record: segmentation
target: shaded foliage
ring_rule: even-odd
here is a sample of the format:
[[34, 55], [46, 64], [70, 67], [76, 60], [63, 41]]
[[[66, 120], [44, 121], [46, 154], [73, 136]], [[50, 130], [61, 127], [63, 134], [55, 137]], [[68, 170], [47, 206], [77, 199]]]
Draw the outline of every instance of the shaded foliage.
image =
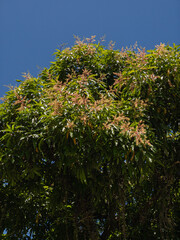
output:
[[100, 44], [94, 43], [94, 37], [82, 41], [76, 38], [76, 43], [71, 49], [57, 50], [55, 59], [48, 70], [46, 67], [36, 79], [28, 74], [18, 87], [13, 88], [6, 94], [0, 107], [0, 229], [1, 239], [103, 239], [178, 239], [179, 209], [179, 153], [180, 85], [180, 61], [179, 46], [166, 46], [162, 43], [153, 50], [147, 52], [143, 49], [128, 49], [116, 50], [112, 49], [113, 43], [108, 50]]

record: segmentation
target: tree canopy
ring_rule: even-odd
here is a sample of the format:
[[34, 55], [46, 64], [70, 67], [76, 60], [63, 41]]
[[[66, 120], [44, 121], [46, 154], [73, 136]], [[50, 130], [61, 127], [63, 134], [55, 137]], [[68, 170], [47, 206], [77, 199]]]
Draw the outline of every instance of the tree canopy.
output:
[[179, 135], [180, 107], [180, 46], [159, 44], [154, 50], [147, 51], [141, 48], [128, 48], [114, 51], [112, 42], [107, 49], [101, 42], [94, 42], [94, 37], [80, 41], [77, 37], [75, 44], [71, 48], [59, 49], [55, 52], [55, 61], [51, 63], [50, 68], [44, 68], [37, 78], [33, 77], [29, 74], [25, 74], [25, 79], [16, 87], [12, 87], [6, 94], [0, 106], [0, 233], [1, 239], [47, 239], [79, 240], [152, 239], [178, 239], [180, 233], [178, 229], [179, 219], [179, 179], [180, 171], [179, 167], [180, 151]]

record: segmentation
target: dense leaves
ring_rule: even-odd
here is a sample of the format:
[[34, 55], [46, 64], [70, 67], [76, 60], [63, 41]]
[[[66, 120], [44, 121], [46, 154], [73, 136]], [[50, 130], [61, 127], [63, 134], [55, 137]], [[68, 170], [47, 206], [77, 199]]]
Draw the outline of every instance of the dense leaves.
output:
[[162, 43], [153, 50], [147, 52], [143, 49], [131, 49], [113, 50], [113, 44], [107, 49], [100, 44], [94, 43], [94, 37], [81, 41], [76, 38], [76, 43], [71, 49], [57, 50], [55, 60], [48, 69], [44, 69], [36, 79], [28, 74], [19, 86], [11, 89], [4, 98], [0, 106], [0, 229], [1, 239], [93, 239], [178, 239], [179, 235], [178, 227], [179, 221], [179, 166], [180, 148], [179, 144], [180, 98], [180, 59], [179, 46], [166, 46]]

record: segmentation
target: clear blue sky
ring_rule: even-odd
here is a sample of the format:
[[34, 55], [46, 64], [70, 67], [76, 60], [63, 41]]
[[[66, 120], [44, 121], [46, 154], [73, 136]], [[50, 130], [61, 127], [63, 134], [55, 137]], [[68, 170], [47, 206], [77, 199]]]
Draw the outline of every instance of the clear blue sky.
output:
[[89, 37], [96, 34], [98, 40], [105, 35], [107, 44], [111, 40], [116, 42], [116, 48], [126, 47], [132, 45], [137, 41], [138, 45], [152, 50], [160, 42], [172, 44], [180, 44], [180, 0], [85, 0], [0, 0], [0, 98], [9, 89], [3, 85], [16, 85], [16, 79], [23, 79], [21, 73], [29, 71], [35, 78], [40, 71], [39, 68], [49, 67], [50, 61], [54, 60], [53, 52], [63, 43], [67, 43], [67, 46], [72, 46], [74, 42], [73, 34], [82, 37]]

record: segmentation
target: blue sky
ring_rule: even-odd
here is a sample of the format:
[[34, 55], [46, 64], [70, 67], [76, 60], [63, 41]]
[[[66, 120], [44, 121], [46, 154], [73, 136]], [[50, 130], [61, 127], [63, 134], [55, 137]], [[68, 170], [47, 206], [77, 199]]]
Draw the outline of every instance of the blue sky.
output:
[[110, 40], [116, 42], [116, 48], [126, 47], [132, 45], [137, 41], [138, 45], [152, 50], [159, 42], [173, 44], [171, 43], [180, 44], [180, 0], [88, 0], [0, 0], [0, 98], [9, 90], [3, 85], [17, 85], [16, 79], [22, 79], [23, 72], [28, 72], [35, 77], [40, 72], [40, 68], [49, 67], [50, 63], [55, 58], [52, 55], [55, 51], [62, 43], [66, 43], [69, 47], [73, 45], [74, 41], [73, 35], [77, 35], [81, 38], [96, 35], [98, 40], [105, 35], [107, 45]]

